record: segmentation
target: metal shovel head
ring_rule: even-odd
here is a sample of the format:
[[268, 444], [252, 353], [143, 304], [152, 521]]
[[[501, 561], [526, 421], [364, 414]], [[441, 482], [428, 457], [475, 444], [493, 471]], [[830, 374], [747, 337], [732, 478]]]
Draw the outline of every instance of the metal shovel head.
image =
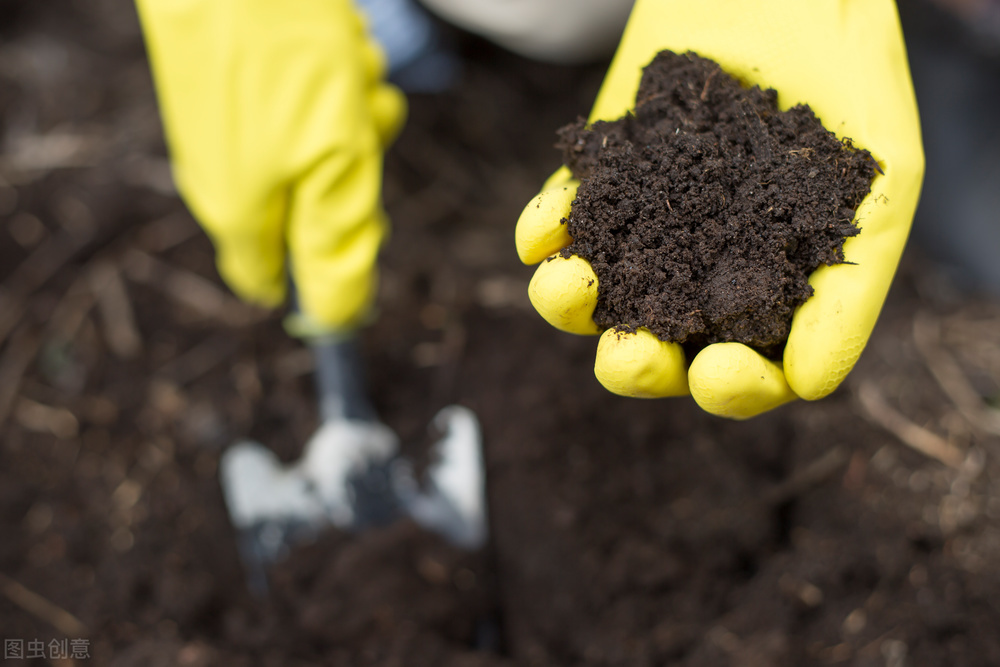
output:
[[436, 415], [433, 425], [445, 435], [433, 446], [434, 463], [428, 468], [425, 489], [416, 493], [401, 493], [406, 511], [419, 524], [441, 535], [453, 544], [471, 550], [481, 548], [488, 536], [485, 488], [485, 469], [483, 460], [481, 431], [475, 413], [465, 407], [454, 405], [443, 409]]
[[[350, 528], [360, 523], [371, 522], [371, 517], [359, 516], [355, 493], [359, 481], [379, 477], [375, 469], [385, 468], [399, 448], [395, 433], [380, 423], [341, 420], [325, 423], [312, 437], [299, 461], [289, 465], [282, 464], [272, 451], [257, 442], [243, 441], [229, 448], [220, 459], [220, 482], [230, 518], [239, 535], [240, 552], [248, 571], [251, 588], [258, 592], [266, 591], [266, 566], [284, 557], [294, 544], [313, 539], [327, 526]], [[365, 507], [370, 513], [379, 511], [385, 506], [370, 500]], [[401, 512], [397, 509], [383, 512], [385, 521], [390, 521]]]
[[232, 522], [239, 533], [241, 554], [247, 566], [251, 588], [260, 593], [267, 592], [266, 566], [284, 557], [295, 543], [314, 538], [328, 525], [355, 531], [385, 525], [405, 516], [456, 545], [470, 550], [481, 547], [488, 535], [482, 443], [478, 421], [470, 409], [453, 405], [438, 412], [433, 425], [444, 434], [432, 449], [433, 462], [428, 468], [424, 485], [415, 480], [410, 462], [398, 455], [399, 442], [392, 430], [379, 422], [336, 419], [324, 423], [306, 446], [302, 458], [286, 466], [267, 448], [255, 442], [242, 442], [228, 449], [220, 460], [220, 481]]

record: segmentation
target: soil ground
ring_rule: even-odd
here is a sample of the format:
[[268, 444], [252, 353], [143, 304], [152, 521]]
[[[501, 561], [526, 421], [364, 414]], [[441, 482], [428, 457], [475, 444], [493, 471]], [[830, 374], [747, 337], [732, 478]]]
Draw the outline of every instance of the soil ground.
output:
[[743, 424], [708, 417], [687, 400], [639, 401], [609, 396], [592, 376], [595, 341], [551, 330], [531, 309], [525, 295], [532, 269], [518, 265], [511, 233], [519, 211], [559, 161], [552, 130], [588, 110], [603, 68], [557, 68], [528, 63], [472, 40], [461, 40], [469, 61], [463, 84], [447, 96], [413, 98], [411, 122], [387, 160], [386, 202], [396, 228], [384, 255], [380, 318], [365, 339], [373, 395], [382, 416], [418, 457], [427, 449], [426, 426], [439, 408], [455, 401], [475, 409], [483, 423], [493, 539], [481, 554], [461, 554], [406, 523], [358, 536], [331, 533], [275, 569], [273, 596], [257, 601], [247, 593], [216, 478], [219, 452], [235, 438], [253, 437], [293, 460], [316, 426], [308, 355], [282, 332], [279, 315], [242, 307], [220, 285], [209, 244], [172, 192], [140, 38], [128, 0], [21, 2], [0, 5], [0, 112], [3, 124], [0, 206], [0, 637], [23, 642], [69, 639], [86, 640], [88, 659], [7, 659], [5, 664], [186, 665], [384, 665], [983, 666], [1000, 664], [1000, 439], [995, 407], [1000, 388], [1000, 305], [956, 292], [911, 249], [870, 345], [844, 387], [820, 403], [795, 403]]

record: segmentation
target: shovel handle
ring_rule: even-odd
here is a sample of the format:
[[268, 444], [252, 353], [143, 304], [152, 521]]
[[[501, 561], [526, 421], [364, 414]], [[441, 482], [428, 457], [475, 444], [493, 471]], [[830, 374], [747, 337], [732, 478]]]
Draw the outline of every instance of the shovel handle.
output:
[[[313, 337], [304, 337], [303, 341], [310, 347], [313, 353], [315, 369], [314, 375], [320, 416], [322, 423], [335, 420], [378, 422], [377, 414], [369, 401], [358, 339], [353, 336], [331, 335], [320, 335]], [[293, 311], [301, 313], [296, 285], [289, 277], [289, 288]]]
[[315, 380], [321, 418], [324, 422], [334, 420], [347, 420], [372, 422], [377, 421], [377, 415], [368, 398], [358, 340], [353, 338], [334, 340], [318, 340], [309, 342], [315, 361]]

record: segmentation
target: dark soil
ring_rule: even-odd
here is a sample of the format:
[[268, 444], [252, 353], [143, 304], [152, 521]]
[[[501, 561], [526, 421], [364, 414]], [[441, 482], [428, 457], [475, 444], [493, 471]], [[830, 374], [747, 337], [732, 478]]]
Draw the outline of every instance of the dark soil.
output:
[[794, 309], [813, 294], [807, 276], [820, 265], [843, 262], [842, 241], [860, 231], [852, 222], [856, 207], [868, 193], [876, 167], [871, 155], [835, 138], [805, 104], [779, 112], [776, 90], [744, 87], [714, 62], [691, 53], [660, 52], [643, 71], [634, 112], [616, 121], [598, 121], [588, 128], [582, 120], [559, 131], [565, 162], [582, 182], [567, 223], [573, 242], [564, 252], [588, 259], [598, 277], [599, 295], [594, 318], [601, 326], [632, 330], [645, 326], [662, 340], [686, 343], [695, 348], [716, 342], [737, 341], [773, 355], [787, 338]]
[[[460, 89], [443, 97], [413, 97], [410, 124], [387, 159], [386, 202], [396, 229], [384, 256], [380, 319], [365, 335], [370, 384], [380, 413], [416, 457], [427, 450], [426, 426], [440, 407], [457, 401], [478, 412], [485, 437], [491, 519], [491, 543], [480, 553], [464, 555], [405, 522], [361, 535], [328, 534], [274, 569], [272, 595], [260, 601], [249, 595], [217, 481], [218, 455], [233, 440], [251, 436], [294, 460], [317, 425], [307, 354], [283, 333], [279, 316], [241, 307], [221, 289], [210, 245], [163, 179], [163, 145], [131, 0], [23, 2], [0, 8], [0, 115], [4, 138], [0, 194], [0, 638], [31, 641], [82, 637], [51, 609], [25, 603], [25, 588], [82, 622], [91, 657], [71, 664], [123, 667], [193, 666], [442, 665], [761, 667], [988, 667], [1000, 664], [1000, 438], [957, 409], [932, 370], [943, 363], [967, 380], [976, 399], [1000, 397], [1000, 306], [951, 292], [930, 266], [909, 254], [872, 341], [845, 387], [821, 402], [792, 404], [746, 423], [710, 418], [688, 400], [636, 401], [609, 395], [593, 377], [594, 338], [565, 336], [538, 318], [525, 296], [532, 269], [518, 263], [512, 240], [513, 221], [560, 159], [550, 146], [551, 127], [590, 108], [604, 69], [533, 65], [475, 41], [463, 42], [469, 65]], [[946, 438], [970, 458], [956, 470], [907, 447], [856, 399], [862, 386], [873, 390], [907, 423]], [[933, 333], [931, 347], [914, 342], [916, 323]], [[8, 659], [13, 666], [70, 662]]]

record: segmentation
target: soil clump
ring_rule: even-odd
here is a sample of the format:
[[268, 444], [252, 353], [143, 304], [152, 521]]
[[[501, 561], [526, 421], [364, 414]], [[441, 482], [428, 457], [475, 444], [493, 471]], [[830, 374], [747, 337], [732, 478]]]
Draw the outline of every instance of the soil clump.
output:
[[807, 276], [820, 265], [844, 262], [843, 240], [860, 232], [852, 221], [858, 205], [868, 193], [877, 165], [871, 154], [830, 133], [806, 104], [779, 111], [775, 89], [745, 88], [715, 62], [692, 53], [662, 52], [643, 71], [634, 111], [615, 121], [599, 121], [588, 127], [583, 119], [558, 130], [565, 163], [581, 182], [567, 225], [574, 242], [563, 251], [564, 257], [575, 253], [590, 262], [599, 280], [599, 301], [593, 318], [599, 325], [630, 330], [645, 326], [662, 340], [681, 342], [696, 349], [715, 342], [739, 341], [772, 356], [779, 353], [788, 335], [794, 310], [813, 294]]

